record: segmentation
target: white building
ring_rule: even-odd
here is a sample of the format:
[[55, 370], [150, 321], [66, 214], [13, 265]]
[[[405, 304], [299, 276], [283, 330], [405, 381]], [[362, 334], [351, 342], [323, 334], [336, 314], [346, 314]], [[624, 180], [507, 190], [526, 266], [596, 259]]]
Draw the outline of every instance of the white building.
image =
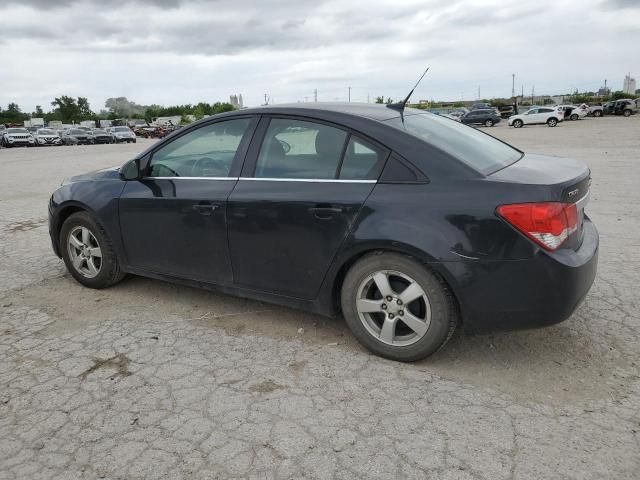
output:
[[233, 94], [234, 95], [230, 95], [230, 104], [234, 106], [234, 108], [238, 109], [242, 109], [244, 107], [243, 102], [242, 94], [237, 95]]
[[624, 80], [623, 87], [623, 92], [631, 95], [635, 95], [636, 87], [636, 81], [634, 77], [633, 79], [630, 75], [626, 75]]

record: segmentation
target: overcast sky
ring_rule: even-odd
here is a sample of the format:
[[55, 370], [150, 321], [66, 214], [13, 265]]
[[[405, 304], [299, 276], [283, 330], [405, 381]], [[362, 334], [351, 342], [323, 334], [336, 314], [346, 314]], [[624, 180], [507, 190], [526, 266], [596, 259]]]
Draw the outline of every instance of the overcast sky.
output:
[[351, 101], [366, 101], [379, 95], [403, 97], [428, 64], [432, 68], [412, 99], [477, 99], [479, 86], [483, 98], [511, 95], [511, 73], [515, 73], [517, 91], [548, 93], [598, 89], [607, 78], [609, 87], [620, 90], [627, 71], [640, 78], [640, 0], [424, 0], [420, 1], [302, 0], [252, 0], [211, 1], [193, 0], [25, 0], [0, 2], [0, 106], [14, 100], [27, 112], [39, 104], [49, 111], [52, 98], [63, 94], [88, 97], [94, 111], [102, 108], [107, 97], [124, 96], [140, 104], [165, 104], [228, 101], [229, 94], [242, 92], [246, 105], [259, 105], [267, 92], [278, 103], [311, 100], [317, 87], [319, 101], [346, 100], [351, 85]]

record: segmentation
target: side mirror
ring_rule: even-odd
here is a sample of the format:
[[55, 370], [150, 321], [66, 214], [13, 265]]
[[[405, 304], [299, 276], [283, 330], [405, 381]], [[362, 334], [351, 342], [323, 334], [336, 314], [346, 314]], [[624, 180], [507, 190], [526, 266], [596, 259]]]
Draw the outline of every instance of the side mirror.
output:
[[139, 159], [133, 159], [124, 164], [120, 169], [119, 175], [121, 179], [126, 181], [129, 180], [137, 180], [141, 178]]

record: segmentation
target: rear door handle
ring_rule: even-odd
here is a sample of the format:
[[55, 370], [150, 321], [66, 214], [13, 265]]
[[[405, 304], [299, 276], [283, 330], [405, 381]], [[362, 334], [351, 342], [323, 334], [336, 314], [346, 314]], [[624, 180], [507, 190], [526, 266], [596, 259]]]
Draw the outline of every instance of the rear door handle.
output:
[[201, 204], [196, 204], [192, 206], [192, 209], [196, 211], [202, 215], [213, 215], [211, 214], [221, 206], [217, 204], [207, 204], [199, 203]]
[[309, 209], [309, 213], [313, 213], [315, 217], [319, 219], [328, 219], [343, 212], [343, 209], [338, 207], [313, 207]]

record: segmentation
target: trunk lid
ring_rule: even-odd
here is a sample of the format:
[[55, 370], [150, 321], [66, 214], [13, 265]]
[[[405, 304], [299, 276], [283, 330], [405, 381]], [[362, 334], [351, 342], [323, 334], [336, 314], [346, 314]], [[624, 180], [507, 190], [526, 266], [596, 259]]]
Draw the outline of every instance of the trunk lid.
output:
[[577, 216], [577, 228], [560, 247], [576, 250], [580, 247], [583, 238], [584, 210], [588, 202], [591, 182], [590, 171], [586, 165], [581, 162], [571, 159], [531, 154], [525, 154], [520, 160], [511, 165], [488, 176], [487, 180], [520, 184], [524, 187], [533, 186], [530, 202], [559, 202], [571, 204], [576, 204]]

